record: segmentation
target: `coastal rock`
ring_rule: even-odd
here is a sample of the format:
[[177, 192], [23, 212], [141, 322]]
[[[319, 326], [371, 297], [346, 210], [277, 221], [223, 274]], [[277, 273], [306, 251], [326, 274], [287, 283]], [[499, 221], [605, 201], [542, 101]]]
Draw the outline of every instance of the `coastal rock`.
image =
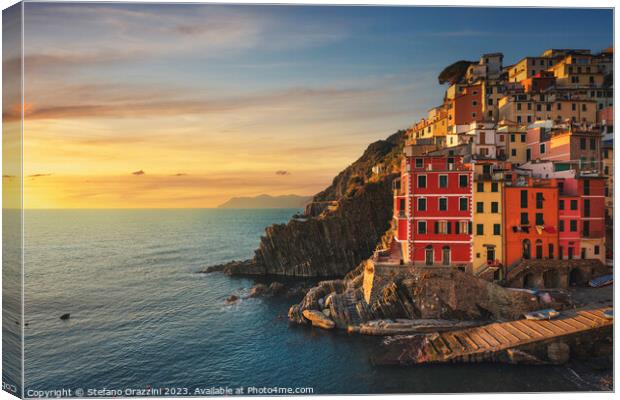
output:
[[335, 323], [330, 319], [322, 313], [314, 310], [303, 310], [303, 317], [310, 321], [312, 325], [324, 329], [332, 329], [335, 327]]
[[[308, 310], [318, 310], [329, 309], [331, 318], [339, 328], [345, 329], [349, 326], [360, 326], [360, 331], [365, 323], [375, 320], [435, 320], [470, 321], [474, 322], [517, 319], [527, 312], [549, 306], [549, 302], [544, 304], [537, 296], [527, 291], [508, 289], [453, 268], [421, 267], [399, 267], [394, 271], [386, 271], [374, 266], [371, 280], [369, 268], [363, 272], [368, 276], [358, 275], [341, 280], [323, 281], [309, 291], [303, 300], [289, 309], [289, 319], [303, 324], [303, 311]], [[562, 309], [564, 302], [552, 301], [553, 308]], [[326, 297], [330, 299], [323, 308], [319, 303], [319, 299]], [[383, 332], [388, 330], [381, 328], [374, 331]], [[365, 292], [370, 293], [370, 298], [366, 299]], [[363, 328], [370, 333], [373, 329]], [[363, 285], [371, 285], [370, 289]]]
[[225, 302], [228, 304], [230, 304], [234, 303], [239, 299], [238, 296], [234, 295], [229, 295], [226, 300]]
[[251, 288], [248, 297], [251, 297], [250, 298], [263, 296], [267, 294], [270, 288], [266, 285], [261, 283], [258, 283]]
[[62, 320], [69, 320], [70, 318], [70, 313], [66, 313], [60, 316], [61, 321]]
[[[387, 138], [371, 144], [360, 158], [336, 176], [330, 186], [315, 196], [305, 211], [304, 221], [293, 219], [286, 224], [276, 224], [268, 227], [252, 260], [238, 261], [206, 268], [203, 272], [221, 271], [230, 275], [279, 275], [309, 277], [327, 277], [342, 276], [354, 268], [363, 260], [371, 256], [377, 244], [390, 225], [393, 207], [392, 181], [398, 176], [397, 170], [405, 135], [402, 130]], [[381, 175], [374, 174], [372, 168], [380, 163], [383, 167]]]

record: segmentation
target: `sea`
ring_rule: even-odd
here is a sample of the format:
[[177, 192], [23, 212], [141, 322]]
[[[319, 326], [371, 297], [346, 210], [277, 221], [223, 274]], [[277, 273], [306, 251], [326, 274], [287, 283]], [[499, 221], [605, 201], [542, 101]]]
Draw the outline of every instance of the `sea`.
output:
[[[25, 211], [24, 362], [24, 389], [27, 396], [51, 390], [64, 390], [108, 397], [115, 394], [144, 394], [146, 388], [164, 390], [154, 394], [177, 395], [215, 394], [220, 390], [231, 390], [233, 394], [269, 394], [286, 393], [347, 394], [557, 391], [584, 389], [571, 371], [564, 367], [472, 364], [405, 367], [372, 365], [371, 358], [380, 348], [380, 338], [367, 337], [291, 324], [286, 317], [289, 307], [302, 297], [243, 298], [255, 283], [254, 279], [229, 277], [221, 273], [203, 274], [197, 272], [210, 265], [250, 258], [267, 226], [276, 223], [286, 223], [298, 209], [235, 210], [231, 209], [129, 210], [29, 210]], [[19, 382], [18, 370], [5, 361], [4, 381]], [[6, 354], [18, 356], [19, 351], [14, 348], [17, 336], [9, 335], [14, 342], [4, 342]], [[4, 328], [15, 326], [15, 314], [4, 312]], [[315, 283], [289, 279], [279, 279], [288, 286]], [[236, 304], [227, 304], [225, 300], [231, 293], [242, 297]], [[70, 319], [61, 321], [60, 316], [70, 312]]]

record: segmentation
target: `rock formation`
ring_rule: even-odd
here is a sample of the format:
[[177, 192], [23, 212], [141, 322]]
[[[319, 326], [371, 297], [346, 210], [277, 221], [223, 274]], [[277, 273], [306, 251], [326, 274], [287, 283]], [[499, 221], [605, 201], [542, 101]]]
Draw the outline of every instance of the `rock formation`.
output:
[[[304, 324], [309, 323], [304, 316], [304, 310], [322, 311], [328, 308], [330, 317], [339, 328], [343, 329], [364, 324], [367, 330], [369, 321], [389, 319], [424, 320], [435, 320], [437, 324], [444, 320], [469, 321], [483, 321], [510, 320], [520, 318], [524, 313], [544, 307], [562, 308], [563, 304], [559, 301], [544, 304], [539, 296], [529, 291], [508, 289], [453, 268], [433, 267], [393, 267], [401, 269], [402, 273], [379, 271], [372, 266], [372, 261], [366, 261], [361, 267], [344, 279], [320, 282], [317, 286], [309, 290], [302, 302], [289, 308], [289, 317], [292, 321]], [[369, 273], [374, 273], [374, 282], [369, 282]], [[365, 295], [368, 291], [373, 292], [368, 302]], [[370, 284], [376, 286], [371, 288], [363, 287]], [[381, 279], [377, 279], [377, 274], [382, 274]]]

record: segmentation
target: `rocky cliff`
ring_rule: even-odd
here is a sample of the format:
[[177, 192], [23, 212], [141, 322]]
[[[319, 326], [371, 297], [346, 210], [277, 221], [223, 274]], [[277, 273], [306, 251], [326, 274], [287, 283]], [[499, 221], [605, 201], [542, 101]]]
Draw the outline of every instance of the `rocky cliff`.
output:
[[[291, 307], [289, 311], [290, 320], [303, 324], [309, 323], [303, 315], [304, 310], [315, 310], [325, 313], [341, 329], [358, 326], [370, 321], [407, 319], [412, 321], [421, 320], [484, 321], [509, 320], [520, 318], [523, 313], [538, 309], [551, 307], [560, 309], [568, 303], [564, 296], [541, 298], [532, 292], [505, 288], [454, 268], [432, 267], [408, 267], [397, 266], [383, 269], [377, 268], [371, 260], [367, 260], [353, 273], [341, 280], [324, 281], [308, 291], [303, 301]], [[368, 291], [372, 292], [371, 297], [364, 294]]]
[[268, 274], [307, 277], [341, 277], [372, 255], [375, 248], [390, 225], [393, 206], [392, 182], [398, 175], [399, 162], [404, 140], [404, 131], [399, 131], [388, 138], [371, 144], [360, 158], [336, 176], [330, 186], [316, 195], [307, 207], [303, 217], [293, 219], [286, 224], [278, 224], [268, 227], [252, 260], [240, 261], [207, 268], [204, 272], [223, 271], [231, 275], [261, 275]]

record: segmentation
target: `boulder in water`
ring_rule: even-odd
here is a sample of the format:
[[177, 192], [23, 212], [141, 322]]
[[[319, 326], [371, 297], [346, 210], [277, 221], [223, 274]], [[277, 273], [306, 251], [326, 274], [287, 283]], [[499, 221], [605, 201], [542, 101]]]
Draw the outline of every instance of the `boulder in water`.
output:
[[61, 321], [62, 320], [69, 320], [70, 318], [70, 313], [66, 313], [60, 316]]
[[303, 310], [303, 317], [310, 321], [312, 325], [324, 329], [334, 329], [335, 325], [334, 321], [327, 317], [321, 312], [314, 310]]

